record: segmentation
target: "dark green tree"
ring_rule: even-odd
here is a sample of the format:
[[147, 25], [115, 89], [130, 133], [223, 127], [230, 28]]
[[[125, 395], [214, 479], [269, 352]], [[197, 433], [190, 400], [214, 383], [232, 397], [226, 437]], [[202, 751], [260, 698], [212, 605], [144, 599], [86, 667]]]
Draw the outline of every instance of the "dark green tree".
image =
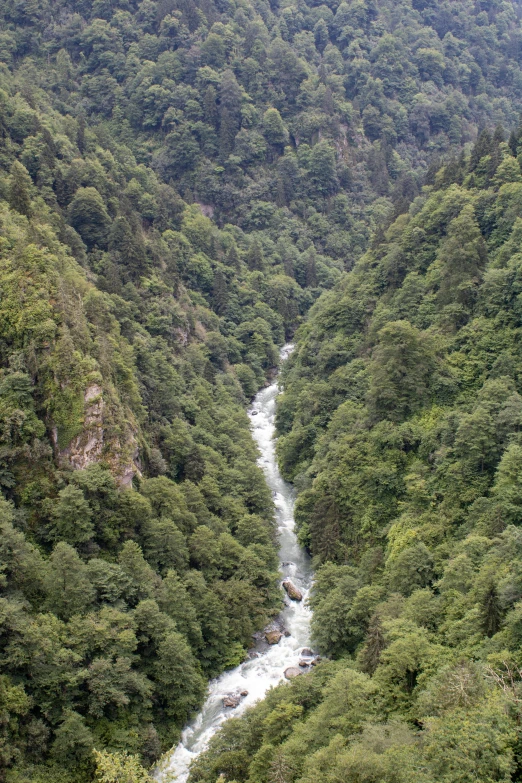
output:
[[89, 249], [97, 246], [104, 249], [107, 245], [109, 228], [111, 221], [103, 200], [99, 192], [92, 186], [78, 189], [69, 207], [69, 217], [71, 224], [78, 232]]
[[49, 572], [45, 575], [44, 584], [47, 596], [48, 609], [64, 620], [70, 619], [73, 615], [83, 613], [93, 602], [95, 595], [93, 587], [88, 577], [87, 567], [82, 561], [74, 548], [65, 542], [58, 542], [55, 547], [49, 561]]
[[92, 538], [94, 533], [94, 527], [91, 520], [92, 516], [92, 511], [80, 488], [70, 484], [59, 492], [58, 499], [52, 511], [52, 526], [51, 531], [55, 540], [64, 540], [67, 544], [75, 545], [84, 543]]
[[28, 217], [31, 215], [31, 193], [33, 185], [32, 181], [26, 168], [22, 164], [15, 160], [11, 166], [9, 184], [9, 193], [8, 197], [11, 208]]

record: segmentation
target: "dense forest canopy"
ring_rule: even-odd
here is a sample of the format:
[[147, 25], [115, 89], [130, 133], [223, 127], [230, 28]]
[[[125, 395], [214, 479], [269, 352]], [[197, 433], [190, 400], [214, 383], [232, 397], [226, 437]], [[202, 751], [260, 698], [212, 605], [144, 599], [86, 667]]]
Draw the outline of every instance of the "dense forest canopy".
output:
[[[506, 779], [517, 769], [517, 737], [518, 661], [520, 417], [518, 259], [522, 202], [518, 130], [508, 139], [500, 126], [516, 130], [522, 97], [520, 4], [513, 2], [351, 0], [325, 3], [254, 0], [7, 0], [0, 6], [0, 527], [0, 778], [8, 783], [83, 783], [92, 779], [140, 781], [201, 702], [207, 679], [242, 660], [252, 636], [280, 606], [273, 511], [243, 409], [277, 364], [278, 347], [300, 327], [278, 419], [281, 468], [299, 489], [298, 530], [319, 564], [314, 602], [316, 642], [334, 662], [271, 697], [243, 722], [232, 722], [194, 774], [198, 779], [288, 783], [299, 779], [388, 780], [401, 773], [442, 780]], [[504, 686], [505, 698], [482, 677], [485, 664]], [[462, 740], [467, 766], [449, 748]]]
[[521, 342], [522, 132], [514, 133], [508, 143], [484, 130], [469, 156], [440, 169], [431, 185], [383, 232], [337, 288], [320, 298], [298, 336], [297, 349], [284, 372], [285, 390], [278, 411], [280, 436], [278, 446], [281, 467], [300, 489], [296, 513], [300, 537], [315, 557], [316, 571], [312, 624], [316, 645], [332, 660], [317, 667], [317, 671], [275, 691], [243, 719], [229, 723], [196, 765], [191, 780], [213, 783], [219, 774], [240, 783], [361, 781], [441, 783], [521, 780], [521, 718], [522, 668], [520, 622], [522, 603], [522, 451]]

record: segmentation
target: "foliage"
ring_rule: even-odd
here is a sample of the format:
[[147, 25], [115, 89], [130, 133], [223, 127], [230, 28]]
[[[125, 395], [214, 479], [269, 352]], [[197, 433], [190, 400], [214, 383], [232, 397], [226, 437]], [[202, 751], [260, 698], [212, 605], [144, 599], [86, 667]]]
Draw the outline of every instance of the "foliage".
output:
[[[373, 239], [372, 246], [336, 288], [320, 297], [297, 336], [297, 347], [284, 371], [284, 393], [278, 412], [278, 449], [283, 470], [298, 486], [297, 517], [300, 538], [309, 548], [316, 564], [312, 627], [320, 653], [336, 660], [319, 664], [312, 673], [276, 690], [243, 718], [226, 726], [195, 765], [191, 780], [211, 783], [221, 771], [227, 776], [226, 758], [245, 749], [250, 761], [234, 772], [238, 783], [356, 781], [511, 781], [520, 779], [520, 576], [522, 572], [520, 470], [521, 387], [519, 273], [520, 216], [513, 185], [520, 175], [519, 133], [510, 145], [484, 130], [469, 156], [444, 166], [405, 212]], [[267, 728], [275, 723], [283, 704], [287, 718], [283, 733], [270, 737]]]
[[[518, 574], [506, 552], [515, 550], [521, 499], [519, 482], [518, 255], [522, 175], [518, 163], [519, 130], [503, 147], [501, 131], [481, 134], [469, 160], [457, 156], [482, 127], [514, 126], [522, 88], [517, 5], [509, 0], [489, 4], [378, 0], [315, 4], [148, 0], [7, 1], [0, 8], [0, 483], [7, 502], [1, 504], [1, 762], [8, 779], [78, 783], [100, 775], [138, 776], [177, 740], [181, 726], [203, 697], [205, 680], [233, 664], [279, 604], [272, 502], [263, 480], [243, 409], [277, 363], [277, 346], [292, 336], [321, 292], [327, 290], [302, 332], [279, 416], [281, 465], [301, 491], [298, 508], [300, 535], [327, 570], [319, 570], [315, 609], [321, 644], [335, 656], [357, 655], [366, 674], [343, 672], [334, 689], [354, 688], [352, 718], [340, 715], [338, 699], [322, 710], [322, 689], [335, 667], [316, 675], [309, 694], [280, 707], [267, 723], [260, 748], [234, 746], [223, 773], [239, 780], [250, 764], [263, 782], [300, 775], [306, 754], [281, 749], [314, 709], [329, 750], [308, 743], [321, 755], [302, 773], [317, 778], [330, 751], [343, 780], [356, 779], [365, 757], [376, 779], [429, 775], [430, 751], [418, 763], [411, 729], [399, 723], [363, 728], [392, 697], [411, 720], [418, 686], [446, 663], [446, 650], [518, 649]], [[494, 724], [483, 769], [462, 773], [502, 778], [511, 767], [511, 730], [489, 700], [468, 757], [475, 758], [488, 720]], [[332, 731], [335, 725], [363, 739], [346, 749]], [[432, 723], [434, 741], [450, 746], [442, 725]]]

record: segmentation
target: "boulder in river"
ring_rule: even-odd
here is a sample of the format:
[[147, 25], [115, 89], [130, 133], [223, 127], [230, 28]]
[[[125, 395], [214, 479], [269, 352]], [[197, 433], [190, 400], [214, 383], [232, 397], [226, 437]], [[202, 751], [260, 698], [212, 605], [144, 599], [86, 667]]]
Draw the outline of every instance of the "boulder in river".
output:
[[301, 601], [303, 597], [302, 593], [289, 579], [285, 579], [282, 584], [290, 599], [297, 601]]
[[244, 690], [240, 692], [240, 696], [242, 697], [246, 697], [248, 694], [249, 693], [248, 690]]
[[304, 668], [309, 666], [309, 662], [301, 659], [299, 662], [299, 667]]
[[314, 655], [313, 651], [309, 648], [303, 648], [301, 652], [301, 656], [305, 658], [312, 658], [315, 656]]
[[235, 708], [239, 705], [240, 701], [240, 696], [236, 694], [227, 694], [223, 699], [223, 706], [227, 708]]
[[270, 645], [274, 645], [278, 643], [282, 637], [282, 633], [278, 630], [273, 630], [265, 633], [265, 639]]
[[302, 669], [297, 666], [292, 666], [294, 667], [289, 667], [284, 671], [284, 675], [286, 679], [292, 679], [302, 674]]

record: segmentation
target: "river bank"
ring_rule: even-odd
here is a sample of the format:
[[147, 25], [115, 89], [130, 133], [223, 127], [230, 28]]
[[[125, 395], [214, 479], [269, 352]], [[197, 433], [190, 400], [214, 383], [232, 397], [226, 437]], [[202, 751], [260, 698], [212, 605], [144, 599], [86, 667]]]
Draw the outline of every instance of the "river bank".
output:
[[[294, 530], [294, 489], [281, 478], [277, 464], [274, 441], [276, 400], [279, 392], [277, 376], [272, 383], [258, 392], [248, 411], [251, 422], [252, 433], [260, 452], [259, 462], [273, 496], [279, 539], [279, 559], [283, 581], [290, 580], [302, 595], [302, 601], [291, 600], [286, 594], [284, 609], [270, 627], [281, 631], [281, 636], [276, 644], [268, 644], [263, 631], [257, 634], [256, 642], [247, 659], [234, 669], [225, 672], [209, 684], [208, 696], [199, 715], [184, 729], [180, 744], [163, 762], [155, 777], [163, 783], [187, 783], [191, 761], [207, 748], [210, 740], [222, 723], [230, 717], [238, 715], [264, 697], [269, 688], [275, 686], [284, 679], [285, 670], [298, 668], [310, 645], [310, 625], [311, 613], [306, 601], [311, 586], [312, 574], [309, 556], [299, 546]], [[292, 346], [288, 345], [281, 350], [281, 363], [289, 356]], [[227, 707], [224, 703], [230, 697], [235, 697], [228, 703], [237, 705]]]

